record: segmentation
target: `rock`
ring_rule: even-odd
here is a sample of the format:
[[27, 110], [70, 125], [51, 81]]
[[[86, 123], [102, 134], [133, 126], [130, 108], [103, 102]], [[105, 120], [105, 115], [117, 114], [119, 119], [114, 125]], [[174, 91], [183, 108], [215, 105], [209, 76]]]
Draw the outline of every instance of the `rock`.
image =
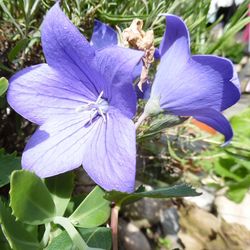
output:
[[180, 228], [179, 225], [179, 217], [177, 209], [174, 207], [170, 207], [162, 212], [161, 218], [161, 222], [162, 228], [164, 235], [177, 235], [178, 232]]
[[180, 211], [180, 223], [181, 229], [178, 235], [185, 247], [185, 250], [218, 250], [250, 250], [250, 232], [244, 226], [237, 224], [230, 224], [220, 218], [218, 218], [210, 213], [197, 207], [193, 205], [188, 205], [181, 208]]
[[176, 207], [172, 206], [164, 210], [161, 215], [161, 227], [164, 238], [171, 242], [170, 247], [171, 245], [171, 249], [182, 249], [182, 248], [178, 241], [178, 233], [180, 228], [179, 223], [179, 218], [178, 211]]
[[140, 230], [139, 228], [135, 226], [132, 222], [127, 223], [127, 222], [121, 219], [119, 221], [119, 250], [151, 250], [150, 244], [145, 236]]
[[203, 209], [207, 211], [211, 211], [214, 202], [215, 196], [212, 192], [210, 192], [203, 188], [200, 188], [196, 191], [202, 193], [202, 195], [195, 197], [185, 197], [184, 199], [189, 202], [191, 202], [197, 205], [198, 207]]
[[161, 220], [162, 214], [164, 210], [168, 207], [169, 201], [158, 199], [146, 198], [144, 198], [140, 200], [124, 207], [123, 213], [125, 217], [129, 218], [133, 220], [145, 220], [145, 219], [152, 225], [159, 223]]
[[227, 222], [230, 223], [236, 223], [245, 226], [249, 231], [250, 229], [250, 211], [249, 213], [250, 205], [250, 194], [248, 193], [245, 197], [242, 202], [238, 204], [230, 200], [224, 196], [220, 196], [216, 197], [215, 201], [215, 205], [217, 209], [218, 215], [222, 218]]

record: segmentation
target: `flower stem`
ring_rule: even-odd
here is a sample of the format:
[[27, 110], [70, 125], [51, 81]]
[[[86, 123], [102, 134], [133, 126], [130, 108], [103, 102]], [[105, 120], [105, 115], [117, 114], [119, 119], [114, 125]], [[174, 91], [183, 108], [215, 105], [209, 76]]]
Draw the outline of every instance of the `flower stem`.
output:
[[144, 111], [138, 119], [136, 123], [135, 124], [135, 128], [138, 129], [138, 128], [141, 124], [147, 117], [148, 116]]
[[118, 219], [120, 207], [115, 205], [114, 205], [111, 210], [111, 222], [112, 238], [112, 242], [113, 248], [111, 249], [115, 250], [118, 250]]
[[75, 246], [80, 250], [85, 250], [90, 249], [82, 238], [81, 236], [75, 228], [71, 223], [69, 219], [64, 217], [62, 217], [58, 216], [54, 218], [53, 222], [62, 226], [66, 231], [70, 237]]
[[43, 247], [46, 247], [49, 241], [49, 237], [51, 229], [51, 225], [50, 223], [46, 223], [45, 226], [45, 230], [41, 243]]

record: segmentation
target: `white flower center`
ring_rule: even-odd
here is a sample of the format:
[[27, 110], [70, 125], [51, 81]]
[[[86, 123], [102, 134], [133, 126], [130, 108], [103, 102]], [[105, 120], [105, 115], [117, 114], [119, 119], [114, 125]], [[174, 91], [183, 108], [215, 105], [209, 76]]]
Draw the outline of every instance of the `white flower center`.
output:
[[109, 108], [109, 106], [108, 102], [104, 99], [102, 98], [103, 94], [103, 91], [102, 91], [95, 102], [93, 101], [89, 101], [85, 103], [85, 104], [78, 107], [76, 109], [77, 112], [90, 112], [90, 120], [92, 123], [93, 118], [98, 114], [102, 117], [105, 122], [106, 122], [106, 118], [105, 114], [106, 114]]

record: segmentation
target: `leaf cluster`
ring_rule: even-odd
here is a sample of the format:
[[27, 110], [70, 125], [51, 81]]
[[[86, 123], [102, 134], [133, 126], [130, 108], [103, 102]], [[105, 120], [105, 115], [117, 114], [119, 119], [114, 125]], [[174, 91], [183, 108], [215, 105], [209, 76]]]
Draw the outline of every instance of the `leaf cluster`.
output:
[[247, 109], [236, 115], [232, 117], [230, 121], [234, 131], [234, 136], [233, 140], [229, 146], [222, 148], [218, 148], [218, 146], [212, 146], [206, 150], [196, 161], [195, 159], [195, 164], [200, 166], [204, 168], [208, 172], [213, 174], [220, 178], [224, 182], [217, 184], [218, 188], [226, 186], [227, 188], [227, 196], [231, 199], [236, 202], [241, 202], [248, 191], [250, 187], [250, 108]]

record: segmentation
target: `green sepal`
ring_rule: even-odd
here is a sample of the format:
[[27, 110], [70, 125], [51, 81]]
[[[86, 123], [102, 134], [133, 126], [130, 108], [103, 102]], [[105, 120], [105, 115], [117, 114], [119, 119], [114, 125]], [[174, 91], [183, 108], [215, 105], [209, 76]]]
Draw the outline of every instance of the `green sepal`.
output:
[[110, 202], [104, 198], [105, 193], [100, 187], [96, 186], [82, 202], [76, 209], [72, 215], [69, 218], [74, 225], [78, 227], [82, 227], [87, 228], [96, 227], [103, 224], [104, 223], [108, 220], [111, 211]]
[[154, 116], [153, 115], [153, 119], [148, 128], [144, 130], [142, 134], [137, 135], [137, 139], [142, 139], [153, 136], [156, 134], [157, 134], [166, 129], [180, 124], [187, 120], [187, 118], [174, 115], [167, 113], [161, 113]]
[[15, 171], [11, 174], [10, 188], [10, 205], [16, 218], [26, 223], [33, 225], [38, 225], [46, 223], [52, 221], [56, 213], [55, 205], [51, 196], [47, 188], [41, 179], [33, 173], [23, 170]]

